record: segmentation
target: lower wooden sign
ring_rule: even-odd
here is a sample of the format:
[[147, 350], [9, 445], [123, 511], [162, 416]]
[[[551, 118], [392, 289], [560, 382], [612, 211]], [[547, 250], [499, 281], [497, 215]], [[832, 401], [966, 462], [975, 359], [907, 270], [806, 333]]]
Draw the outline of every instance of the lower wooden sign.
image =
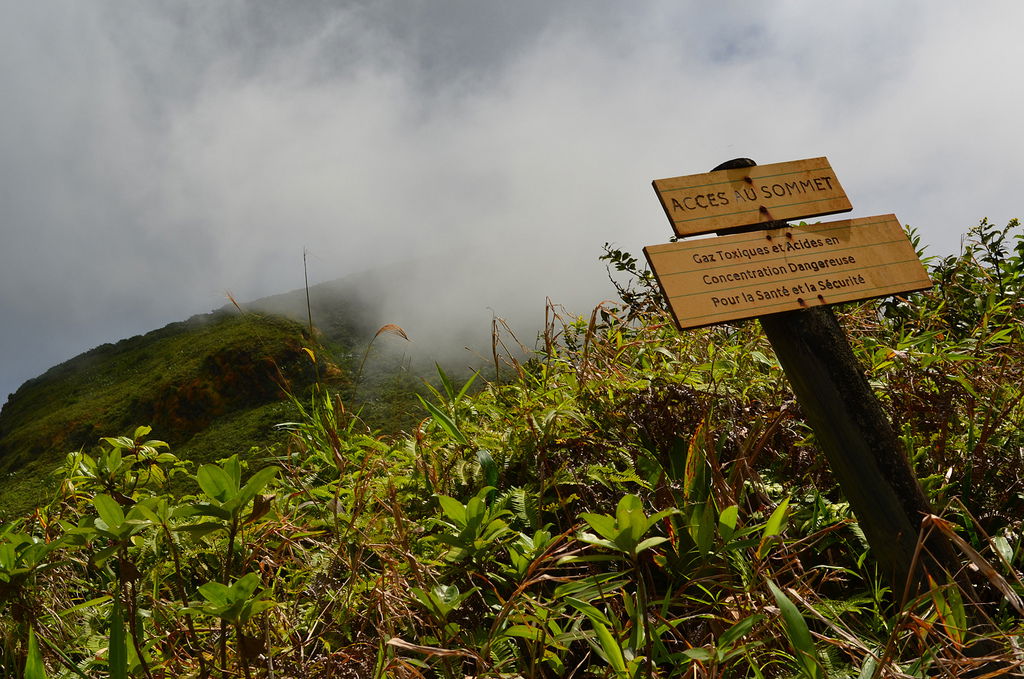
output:
[[807, 225], [796, 225], [736, 235], [684, 241], [645, 247], [644, 252], [680, 329], [692, 328], [787, 311], [929, 289], [933, 284], [895, 215], [878, 216]]

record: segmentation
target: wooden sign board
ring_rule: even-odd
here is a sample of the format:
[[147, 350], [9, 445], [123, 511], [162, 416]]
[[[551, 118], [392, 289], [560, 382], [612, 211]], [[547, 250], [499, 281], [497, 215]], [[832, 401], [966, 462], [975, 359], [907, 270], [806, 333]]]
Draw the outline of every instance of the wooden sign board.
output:
[[703, 174], [655, 180], [653, 184], [662, 205], [676, 233], [680, 236], [694, 235], [765, 222], [792, 220], [850, 211], [852, 206], [827, 159], [822, 157], [810, 159], [718, 171]]
[[691, 328], [793, 310], [929, 289], [933, 284], [895, 215], [888, 215], [774, 229], [645, 247], [644, 252], [680, 329]]

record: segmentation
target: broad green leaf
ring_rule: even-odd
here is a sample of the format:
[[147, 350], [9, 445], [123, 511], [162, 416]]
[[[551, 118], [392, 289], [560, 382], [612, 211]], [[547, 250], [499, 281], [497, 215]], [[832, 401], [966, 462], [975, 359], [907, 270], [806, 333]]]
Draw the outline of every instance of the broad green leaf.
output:
[[464, 593], [460, 593], [458, 587], [453, 585], [437, 585], [430, 592], [417, 588], [413, 588], [413, 592], [424, 605], [442, 618], [446, 618], [451, 611], [458, 609], [465, 600], [477, 592], [479, 588], [474, 587]]
[[636, 546], [634, 555], [639, 554], [645, 550], [668, 541], [668, 538], [658, 536], [645, 539]]
[[770, 368], [781, 369], [781, 367], [778, 361], [774, 356], [770, 358], [760, 351], [754, 350], [750, 352], [750, 356], [757, 362]]
[[487, 522], [485, 529], [479, 537], [478, 544], [481, 542], [488, 543], [492, 542], [510, 530], [507, 523], [500, 519], [492, 519]]
[[15, 568], [17, 561], [17, 554], [14, 543], [4, 543], [0, 545], [0, 570], [9, 570]]
[[669, 516], [675, 515], [680, 513], [680, 509], [675, 508], [661, 511], [648, 517], [646, 523], [645, 533], [656, 524], [660, 522], [665, 518]]
[[200, 514], [200, 508], [212, 506], [205, 502], [200, 502], [200, 503], [181, 505], [178, 506], [173, 509], [170, 514], [170, 518], [188, 518]]
[[241, 466], [238, 455], [234, 454], [223, 463], [223, 468], [230, 481], [230, 487], [232, 491], [237, 491], [241, 486]]
[[249, 480], [241, 490], [233, 497], [224, 503], [224, 509], [232, 513], [238, 512], [245, 506], [276, 476], [279, 468], [272, 466], [268, 466], [259, 470], [251, 476]]
[[91, 561], [96, 566], [100, 566], [115, 553], [119, 548], [119, 544], [113, 544], [96, 551], [92, 556]]
[[246, 599], [250, 598], [262, 582], [258, 573], [249, 573], [239, 579], [229, 587], [230, 597], [235, 600]]
[[206, 495], [220, 503], [224, 503], [234, 495], [234, 489], [231, 477], [223, 468], [212, 464], [201, 465], [198, 471], [196, 477], [198, 483]]
[[713, 543], [715, 524], [715, 513], [712, 499], [708, 498], [705, 502], [697, 506], [694, 511], [698, 512], [697, 523], [697, 529], [695, 540], [699, 553], [706, 556], [710, 551]]
[[233, 622], [237, 620], [245, 604], [245, 601], [232, 601], [226, 604], [218, 604], [210, 603], [203, 606], [202, 611], [207, 614], [222, 618], [222, 619]]
[[1013, 561], [1013, 550], [1006, 538], [1003, 536], [996, 536], [992, 538], [993, 546], [998, 554], [1006, 564], [1011, 564]]
[[520, 624], [510, 626], [510, 627], [502, 631], [502, 635], [521, 638], [531, 641], [541, 641], [545, 639], [546, 635], [545, 631], [541, 628]]
[[[222, 508], [208, 503], [198, 503], [192, 507], [190, 512], [184, 516], [207, 516], [225, 520], [231, 519], [231, 514]], [[182, 530], [188, 531], [193, 528], [190, 526], [180, 526], [173, 529], [177, 531]], [[223, 528], [226, 526], [217, 526]]]
[[438, 501], [441, 508], [446, 517], [459, 527], [462, 528], [466, 526], [467, 522], [467, 515], [466, 506], [454, 498], [443, 495], [437, 495]]
[[105, 456], [105, 466], [110, 471], [115, 471], [119, 470], [122, 464], [122, 456], [121, 449], [122, 447], [126, 448], [131, 447], [132, 443], [133, 442], [121, 439], [128, 445], [117, 447], [117, 443], [110, 440], [115, 447]]
[[590, 527], [607, 540], [613, 541], [619, 536], [619, 530], [616, 526], [616, 520], [612, 517], [607, 515], [590, 513], [581, 513], [580, 517], [584, 519]]
[[683, 654], [692, 659], [702, 662], [706, 662], [711, 660], [715, 657], [714, 652], [709, 649], [700, 647], [683, 650]]
[[125, 516], [126, 522], [138, 526], [150, 524], [143, 509], [138, 503], [129, 508]]
[[454, 585], [439, 585], [434, 587], [433, 591], [439, 601], [449, 605], [453, 605], [453, 603], [458, 601], [460, 593], [458, 587]]
[[208, 582], [198, 587], [198, 591], [207, 601], [217, 604], [227, 603], [230, 599], [231, 591], [228, 586], [218, 582]]
[[647, 517], [643, 514], [642, 502], [638, 496], [632, 494], [628, 494], [623, 496], [617, 504], [616, 513], [617, 524], [620, 531], [631, 530], [631, 526], [639, 513], [641, 519], [641, 528], [643, 520]]
[[778, 534], [782, 531], [789, 503], [789, 499], [787, 496], [777, 507], [773, 512], [765, 526], [762, 537], [764, 538], [773, 536]]
[[471, 528], [475, 531], [479, 528], [486, 516], [487, 509], [483, 501], [479, 496], [474, 496], [465, 506], [465, 514], [467, 527]]
[[120, 505], [111, 496], [104, 494], [99, 494], [93, 499], [93, 503], [100, 517], [111, 530], [116, 531], [125, 520], [125, 515]]
[[719, 516], [718, 520], [719, 528], [719, 533], [726, 542], [731, 538], [735, 531], [738, 519], [738, 513], [739, 509], [738, 505], [732, 505], [723, 509]]
[[246, 622], [259, 613], [276, 606], [276, 602], [268, 599], [258, 598], [247, 602], [243, 607], [239, 618], [242, 623]]
[[412, 593], [426, 608], [431, 609], [434, 607], [434, 602], [430, 593], [421, 588], [415, 587], [411, 587], [410, 590]]
[[161, 523], [162, 521], [161, 517], [151, 508], [140, 502], [140, 503], [133, 506], [132, 511], [146, 520], [153, 523]]
[[[576, 538], [585, 543], [603, 547], [609, 549], [618, 551], [620, 549], [618, 545], [612, 541], [600, 538], [590, 533], [579, 533]], [[559, 563], [567, 562], [591, 560], [591, 557], [564, 557]], [[607, 559], [621, 558], [609, 555]]]

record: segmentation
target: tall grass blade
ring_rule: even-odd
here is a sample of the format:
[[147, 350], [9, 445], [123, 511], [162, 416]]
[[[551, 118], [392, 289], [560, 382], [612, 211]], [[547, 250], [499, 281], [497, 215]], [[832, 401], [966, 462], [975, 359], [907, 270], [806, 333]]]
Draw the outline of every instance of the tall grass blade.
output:
[[47, 679], [45, 668], [42, 657], [34, 631], [31, 627], [29, 631], [27, 655], [24, 671], [24, 679]]
[[949, 521], [934, 515], [928, 515], [922, 522], [923, 527], [935, 527], [963, 552], [972, 563], [1004, 597], [1009, 604], [1022, 616], [1024, 616], [1024, 604], [1020, 596], [1006, 580], [986, 559], [961, 537], [956, 532]]
[[126, 631], [120, 601], [115, 597], [110, 616], [110, 627], [108, 651], [108, 667], [110, 679], [128, 679], [128, 656]]
[[619, 644], [615, 639], [610, 631], [606, 626], [591, 618], [591, 623], [597, 636], [600, 646], [605, 657], [615, 672], [620, 675], [626, 674], [627, 670], [623, 653]]
[[436, 406], [417, 395], [423, 405], [434, 419], [441, 427], [448, 434], [456, 441], [464, 445], [469, 445], [469, 441], [458, 427], [452, 418], [442, 411]]
[[683, 481], [683, 492], [685, 497], [692, 502], [702, 502], [706, 496], [707, 459], [705, 450], [706, 438], [705, 423], [702, 422], [692, 436], [687, 453]]
[[484, 476], [484, 485], [497, 487], [499, 474], [497, 465], [490, 452], [484, 449], [477, 450], [477, 458]]
[[798, 657], [802, 674], [810, 679], [825, 679], [826, 675], [823, 669], [814, 646], [807, 623], [795, 605], [771, 580], [766, 580], [767, 584], [773, 595], [782, 614], [787, 635]]
[[788, 497], [780, 503], [769, 518], [762, 533], [761, 543], [758, 548], [758, 557], [763, 559], [771, 543], [771, 539], [781, 533], [785, 525], [786, 515], [789, 505], [789, 499]]

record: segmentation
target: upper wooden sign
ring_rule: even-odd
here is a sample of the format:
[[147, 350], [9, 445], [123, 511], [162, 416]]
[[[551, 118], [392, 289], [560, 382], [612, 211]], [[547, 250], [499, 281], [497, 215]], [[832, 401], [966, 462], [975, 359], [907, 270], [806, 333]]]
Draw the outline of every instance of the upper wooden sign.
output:
[[793, 310], [927, 289], [933, 284], [895, 215], [888, 215], [782, 228], [704, 239], [697, 239], [647, 247], [643, 249], [680, 328], [691, 328]]
[[810, 159], [716, 171], [703, 174], [656, 180], [652, 183], [676, 233], [680, 236], [694, 235], [767, 222], [798, 219], [850, 211], [852, 206], [827, 159], [822, 157]]

